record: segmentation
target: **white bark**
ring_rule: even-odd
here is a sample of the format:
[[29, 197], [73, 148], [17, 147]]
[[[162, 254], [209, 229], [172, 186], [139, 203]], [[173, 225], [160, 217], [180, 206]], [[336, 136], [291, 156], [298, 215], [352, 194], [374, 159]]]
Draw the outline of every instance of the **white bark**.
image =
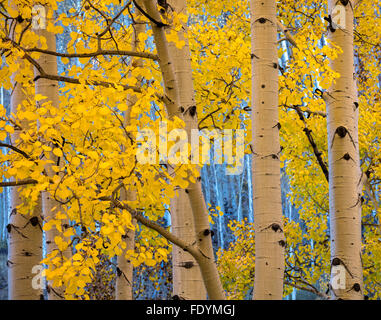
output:
[[[42, 292], [42, 288], [33, 288], [32, 283], [32, 278], [38, 274], [32, 273], [32, 269], [41, 263], [42, 257], [42, 238], [41, 199], [38, 200], [33, 212], [25, 212], [21, 213], [17, 208], [22, 204], [24, 200], [20, 195], [21, 190], [26, 187], [12, 187], [11, 194], [11, 211], [9, 216], [8, 233], [8, 300], [36, 300], [43, 299]], [[16, 83], [11, 98], [11, 111], [16, 114], [18, 105], [26, 98], [21, 83]], [[17, 129], [13, 135], [12, 133], [11, 141], [13, 145], [18, 146], [20, 133]], [[23, 130], [27, 130], [27, 122], [21, 123]]]
[[[39, 78], [35, 84], [35, 93], [48, 97], [38, 103], [42, 104], [51, 100], [52, 107], [59, 108], [59, 101], [58, 84], [56, 81]], [[58, 212], [62, 212], [63, 208], [52, 196], [53, 190], [48, 190], [42, 193], [43, 214], [45, 222], [55, 218], [55, 217]], [[41, 54], [37, 61], [37, 62], [48, 74], [57, 74], [57, 59], [55, 55]], [[56, 236], [63, 236], [54, 225], [51, 229], [45, 232], [46, 249], [47, 255], [58, 248], [54, 240]], [[56, 52], [56, 41], [55, 34], [44, 29], [39, 29], [35, 32], [40, 36], [45, 37], [48, 50]], [[50, 300], [59, 300], [64, 299], [64, 287], [53, 288], [49, 280], [47, 287], [49, 301]], [[46, 153], [45, 157], [54, 161], [55, 165], [59, 162], [59, 166], [63, 165], [64, 159], [60, 159], [52, 153]], [[71, 249], [70, 247], [57, 255], [62, 257], [63, 262], [71, 256]], [[45, 170], [50, 177], [54, 176], [55, 172], [52, 170], [51, 165], [46, 165]], [[63, 232], [68, 225], [68, 220], [61, 220]], [[61, 146], [50, 143], [51, 148], [59, 147]], [[39, 71], [35, 70], [35, 76], [39, 75]], [[50, 112], [48, 112], [46, 116], [50, 117]], [[46, 8], [46, 13], [48, 13], [49, 8]]]
[[[196, 261], [189, 253], [184, 251], [176, 246], [173, 247], [173, 295], [188, 300], [201, 300], [206, 299], [206, 293], [199, 267]], [[184, 40], [186, 44], [183, 48], [179, 49], [174, 43], [168, 43], [168, 48], [170, 56], [172, 57], [174, 72], [179, 90], [179, 104], [186, 110], [195, 106], [195, 102], [193, 81], [191, 65], [191, 60], [188, 39], [186, 38], [187, 28], [186, 24], [183, 24], [183, 28], [178, 34], [180, 40]], [[171, 220], [173, 233], [188, 242], [196, 242], [192, 210], [189, 198], [184, 190], [179, 190], [179, 196], [171, 200]], [[172, 9], [177, 13], [186, 14], [186, 0], [172, 0], [170, 3]]]
[[276, 0], [251, 0], [252, 59], [252, 118], [253, 166], [252, 170], [255, 235], [255, 245], [256, 257], [255, 262], [254, 299], [282, 299], [284, 266], [284, 242], [280, 179], [280, 168], [279, 155], [280, 151], [278, 109], [278, 70]]
[[[224, 299], [225, 295], [222, 287], [214, 257], [207, 211], [202, 192], [200, 180], [195, 183], [190, 183], [186, 191], [190, 200], [192, 210], [197, 242], [198, 251], [202, 253], [197, 255], [196, 261], [198, 262], [207, 292], [210, 299]], [[186, 131], [189, 133], [192, 128], [197, 128], [197, 121], [196, 117], [191, 115], [191, 112], [182, 112], [180, 107], [179, 96], [179, 90], [173, 68], [172, 58], [169, 54], [168, 45], [165, 34], [165, 30], [163, 26], [159, 26], [153, 22], [151, 22], [153, 33], [158, 54], [160, 67], [163, 77], [166, 99], [166, 106], [169, 117], [177, 116], [185, 121], [186, 125]], [[155, 2], [151, 0], [143, 0], [147, 13], [157, 21], [161, 21]]]
[[[18, 207], [23, 204], [24, 199], [19, 195], [23, 187], [13, 187], [11, 191], [11, 211], [9, 217], [9, 223], [7, 227], [8, 233], [8, 300], [34, 300], [43, 299], [42, 288], [38, 286], [34, 288], [32, 281], [33, 277], [38, 275], [33, 273], [35, 266], [39, 265], [42, 259], [42, 234], [41, 203], [41, 199], [39, 198], [32, 212], [19, 212]], [[16, 73], [13, 77], [12, 81], [14, 88], [11, 97], [11, 112], [17, 115], [17, 107], [27, 98], [25, 94], [26, 90], [22, 83], [18, 83], [15, 78], [21, 75]], [[17, 147], [20, 143], [20, 130], [15, 130], [11, 137], [11, 144]], [[20, 125], [25, 132], [29, 129], [27, 121], [21, 121]], [[16, 9], [16, 4], [10, 1], [10, 6]], [[12, 29], [11, 31], [12, 36], [18, 36]]]
[[[130, 229], [126, 231], [125, 239], [126, 247], [122, 254], [117, 257], [117, 272], [115, 292], [115, 300], [133, 300], [133, 266], [131, 262], [126, 259], [125, 255], [128, 250], [134, 250], [135, 246], [135, 231]], [[136, 197], [136, 193], [134, 191], [126, 190], [122, 190], [121, 195], [121, 200], [134, 201]], [[132, 224], [136, 225], [136, 221], [134, 219]]]
[[[331, 265], [340, 265], [345, 274], [345, 289], [338, 289], [331, 286], [331, 292], [334, 298], [347, 299], [363, 299], [363, 280], [361, 256], [361, 190], [359, 190], [360, 172], [358, 140], [358, 100], [354, 74], [353, 17], [353, 3], [349, 2], [345, 7], [345, 28], [330, 31], [330, 38], [332, 42], [340, 47], [344, 52], [331, 62], [331, 68], [340, 74], [340, 78], [332, 85], [328, 93], [324, 94], [327, 106], [328, 149], [329, 153], [329, 192], [330, 214], [331, 251]], [[329, 0], [329, 11], [332, 12], [333, 8], [337, 5], [336, 1]]]

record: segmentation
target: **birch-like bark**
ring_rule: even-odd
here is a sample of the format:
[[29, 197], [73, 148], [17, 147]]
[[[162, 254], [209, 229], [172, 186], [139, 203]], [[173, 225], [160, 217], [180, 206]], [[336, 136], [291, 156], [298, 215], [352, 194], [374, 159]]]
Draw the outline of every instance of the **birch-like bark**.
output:
[[[21, 198], [20, 193], [24, 187], [12, 187], [11, 194], [11, 211], [9, 217], [9, 224], [7, 225], [8, 235], [8, 300], [36, 300], [43, 299], [41, 281], [36, 281], [33, 288], [33, 277], [40, 275], [34, 273], [42, 271], [37, 267], [40, 263], [42, 259], [42, 238], [41, 199], [40, 197], [32, 213], [20, 213], [17, 208], [25, 200]], [[11, 112], [17, 114], [17, 106], [23, 102], [26, 98], [21, 83], [15, 83], [13, 92], [11, 96]], [[21, 131], [17, 130], [12, 134], [11, 141], [12, 145], [18, 146], [18, 144]], [[23, 130], [27, 130], [27, 123], [20, 123]]]
[[[50, 101], [53, 107], [58, 108], [59, 104], [58, 82], [42, 78], [39, 78], [35, 83], [35, 90], [36, 94], [41, 94], [47, 98], [38, 102], [41, 105], [46, 102]], [[43, 217], [45, 222], [55, 218], [56, 214], [63, 211], [63, 209], [59, 202], [52, 197], [52, 190], [46, 190], [42, 195]], [[49, 74], [57, 74], [57, 56], [45, 54], [42, 53], [38, 59], [36, 59], [37, 63]], [[46, 253], [48, 254], [59, 249], [54, 240], [56, 236], [64, 237], [56, 228], [56, 226], [52, 226], [51, 230], [45, 231], [45, 237]], [[44, 29], [38, 29], [34, 32], [41, 37], [45, 37], [48, 50], [56, 52], [56, 41], [55, 34]], [[51, 300], [59, 300], [64, 299], [64, 287], [52, 287], [50, 280], [47, 285], [48, 299]], [[60, 159], [52, 153], [45, 153], [45, 157], [54, 161], [54, 164], [62, 167], [64, 159]], [[71, 248], [69, 247], [63, 252], [58, 252], [63, 262], [71, 256]], [[45, 168], [46, 173], [51, 177], [55, 175], [55, 173], [52, 169], [52, 165], [47, 165]], [[46, 26], [54, 13], [49, 13], [50, 8], [46, 7], [47, 19]], [[68, 220], [61, 220], [63, 231], [69, 226]], [[51, 148], [62, 147], [63, 140], [56, 143], [58, 144], [51, 144]], [[39, 71], [35, 69], [35, 76], [39, 75]], [[48, 109], [47, 117], [51, 115]]]
[[[338, 57], [331, 62], [331, 68], [341, 75], [324, 95], [327, 107], [328, 149], [329, 155], [329, 194], [330, 216], [331, 252], [331, 270], [335, 270], [331, 275], [331, 291], [333, 298], [344, 299], [363, 299], [363, 279], [361, 255], [361, 190], [359, 189], [360, 169], [358, 139], [358, 100], [356, 84], [354, 78], [354, 56], [353, 33], [354, 24], [353, 9], [353, 1], [349, 1], [346, 5], [329, 0], [329, 13], [337, 9], [337, 4], [343, 8], [337, 11], [345, 16], [345, 24], [343, 18], [339, 22], [343, 27], [335, 30], [330, 28], [329, 33], [330, 40], [344, 51]], [[341, 273], [345, 273], [345, 282], [343, 277]], [[340, 278], [341, 282], [336, 281]]]
[[[135, 230], [128, 229], [125, 236], [124, 241], [126, 243], [126, 247], [121, 255], [117, 259], [117, 271], [115, 293], [115, 300], [133, 300], [133, 266], [131, 262], [126, 259], [125, 255], [128, 250], [134, 250], [135, 246]], [[134, 201], [136, 198], [136, 193], [133, 191], [123, 189], [121, 192], [121, 201]], [[133, 224], [136, 225], [136, 220], [133, 219]]]
[[[190, 183], [186, 191], [190, 200], [192, 210], [197, 242], [197, 249], [201, 254], [197, 255], [197, 259], [208, 295], [210, 299], [216, 300], [226, 298], [222, 287], [214, 257], [211, 235], [207, 211], [201, 188], [201, 182], [197, 181], [194, 183]], [[159, 65], [162, 73], [165, 90], [165, 98], [167, 111], [170, 118], [177, 116], [185, 121], [186, 125], [186, 131], [189, 132], [193, 128], [197, 128], [197, 119], [193, 113], [182, 111], [179, 101], [179, 91], [174, 72], [172, 59], [169, 55], [168, 46], [165, 33], [165, 26], [152, 22], [152, 29], [159, 59]], [[156, 2], [152, 0], [144, 0], [143, 2], [147, 11], [148, 15], [156, 21], [162, 21], [157, 10]]]
[[[187, 252], [176, 246], [173, 247], [173, 295], [188, 300], [202, 300], [206, 299], [206, 292], [199, 266], [193, 257]], [[172, 57], [174, 72], [179, 90], [179, 102], [184, 110], [189, 110], [196, 105], [195, 98], [191, 65], [191, 60], [188, 40], [186, 36], [187, 32], [187, 25], [184, 23], [182, 28], [178, 34], [180, 40], [185, 40], [185, 46], [179, 50], [173, 42], [168, 43], [169, 54]], [[171, 220], [173, 233], [187, 242], [192, 243], [196, 241], [192, 210], [189, 198], [184, 190], [179, 190], [179, 196], [171, 200]], [[186, 15], [186, 0], [172, 0], [170, 3], [172, 9], [177, 13], [181, 13]], [[190, 132], [190, 128], [194, 123], [193, 118], [188, 119], [184, 117], [184, 121], [189, 121], [188, 128], [188, 135]]]
[[[133, 264], [125, 258], [126, 254], [128, 250], [134, 250], [135, 246], [135, 231], [130, 229], [126, 230], [125, 241], [126, 247], [121, 255], [117, 257], [117, 264], [116, 291], [115, 300], [133, 300]], [[135, 20], [138, 23], [134, 26], [134, 30], [132, 44], [132, 49], [135, 51], [139, 51], [139, 34], [144, 33], [145, 29], [145, 25], [140, 22], [141, 13], [137, 9]], [[124, 124], [127, 128], [131, 121], [131, 111], [137, 100], [136, 95], [132, 94], [127, 97], [128, 110], [125, 113], [124, 120]], [[121, 201], [136, 201], [136, 192], [123, 188], [121, 191]], [[142, 67], [143, 63], [142, 59], [132, 59], [132, 65], [135, 67]], [[133, 218], [133, 224], [136, 225], [136, 220]], [[142, 79], [138, 79], [140, 83]]]
[[252, 135], [253, 165], [252, 170], [256, 257], [255, 262], [254, 299], [264, 300], [282, 300], [283, 288], [284, 260], [284, 251], [285, 243], [283, 231], [283, 224], [280, 181], [280, 164], [279, 157], [280, 151], [278, 109], [278, 70], [276, 0], [251, 0], [252, 65]]
[[[39, 198], [32, 212], [18, 212], [18, 207], [22, 204], [24, 200], [20, 195], [23, 187], [13, 187], [11, 191], [11, 210], [7, 227], [8, 235], [8, 300], [36, 300], [43, 299], [42, 285], [41, 278], [37, 281], [33, 281], [35, 276], [39, 277], [39, 275], [34, 273], [42, 271], [38, 266], [42, 259], [42, 233], [41, 198]], [[12, 77], [13, 91], [11, 95], [11, 112], [17, 115], [17, 109], [27, 97], [26, 94], [27, 89], [24, 87], [22, 82], [17, 82], [17, 78], [22, 75], [17, 73]], [[11, 137], [11, 144], [17, 146], [20, 142], [20, 130], [15, 130]], [[28, 130], [28, 121], [21, 121], [20, 125], [24, 132]], [[10, 1], [9, 3], [12, 8], [17, 10], [16, 2]], [[14, 37], [20, 36], [15, 33], [14, 24], [10, 34]], [[26, 22], [24, 22], [22, 27], [26, 27]]]

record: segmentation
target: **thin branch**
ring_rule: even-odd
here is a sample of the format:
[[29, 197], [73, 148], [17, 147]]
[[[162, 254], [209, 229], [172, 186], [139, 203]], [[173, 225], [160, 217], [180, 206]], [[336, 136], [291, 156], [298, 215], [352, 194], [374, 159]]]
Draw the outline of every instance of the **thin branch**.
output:
[[317, 146], [311, 134], [312, 131], [308, 128], [304, 115], [299, 106], [294, 105], [293, 107], [297, 112], [301, 121], [304, 123], [304, 127], [305, 127], [303, 130], [305, 133], [311, 146], [312, 147], [316, 158], [327, 181], [328, 183], [329, 179], [329, 174], [328, 169], [322, 158], [322, 153], [319, 151]]
[[329, 299], [331, 298], [327, 295], [315, 289], [311, 288], [304, 287], [287, 281], [284, 281], [284, 284], [287, 285], [288, 285], [300, 290], [307, 291], [316, 295], [324, 299]]
[[84, 53], [63, 53], [47, 50], [36, 48], [31, 48], [29, 49], [22, 49], [26, 52], [39, 52], [45, 54], [52, 55], [60, 57], [73, 58], [86, 58], [95, 57], [101, 55], [108, 55], [115, 56], [113, 55], [128, 56], [143, 58], [150, 59], [157, 61], [158, 59], [157, 55], [145, 52], [140, 52], [120, 50], [106, 50], [102, 49], [94, 52]]
[[120, 16], [131, 4], [131, 1], [129, 1], [119, 12], [110, 22], [108, 22], [107, 28], [97, 36], [100, 38], [101, 37], [109, 31], [112, 25]]
[[[321, 111], [313, 111], [308, 108], [303, 108], [303, 110], [301, 110], [301, 111], [306, 113], [310, 115], [315, 115], [325, 118], [327, 117], [327, 114], [325, 112]], [[295, 110], [297, 109], [293, 106], [286, 106], [285, 104], [285, 107], [290, 108]]]
[[297, 46], [296, 42], [294, 38], [287, 28], [277, 19], [277, 24], [278, 28], [282, 31], [288, 41], [295, 47], [297, 47]]
[[8, 148], [20, 154], [27, 159], [31, 159], [31, 158], [28, 154], [16, 147], [12, 145], [0, 142], [0, 147], [3, 147]]
[[132, 217], [145, 226], [157, 232], [169, 241], [188, 252], [197, 260], [196, 258], [199, 257], [199, 253], [197, 249], [191, 244], [189, 244], [177, 237], [167, 230], [156, 223], [146, 218], [139, 212], [126, 204], [121, 203], [118, 199], [114, 199], [110, 197], [102, 197], [98, 199], [104, 201], [109, 201], [117, 208], [126, 210], [130, 213]]
[[[46, 79], [57, 81], [60, 81], [68, 83], [77, 84], [81, 84], [80, 80], [79, 79], [62, 76], [47, 74], [44, 72], [34, 78], [34, 82], [41, 78]], [[90, 85], [100, 86], [107, 87], [114, 87], [117, 85], [116, 84], [108, 82], [103, 81], [99, 81], [85, 80], [85, 84]], [[141, 88], [134, 86], [124, 85], [120, 85], [126, 90], [130, 89], [135, 92], [140, 93], [142, 92]]]
[[23, 180], [17, 181], [4, 182], [0, 182], [0, 187], [10, 187], [26, 185], [33, 184], [37, 184], [38, 182], [37, 180], [31, 179], [27, 179]]
[[[34, 82], [41, 78], [57, 81], [59, 81], [76, 84], [81, 84], [80, 80], [78, 79], [62, 76], [47, 74], [38, 62], [31, 57], [24, 49], [15, 43], [14, 44], [15, 47], [24, 52], [24, 58], [32, 64], [36, 68], [39, 73], [39, 75], [35, 77]], [[94, 85], [108, 87], [114, 87], [117, 86], [113, 83], [102, 81], [97, 81], [85, 80], [85, 84], [90, 85]], [[131, 89], [135, 92], [142, 93], [141, 88], [135, 86], [123, 85], [121, 86], [126, 90]]]

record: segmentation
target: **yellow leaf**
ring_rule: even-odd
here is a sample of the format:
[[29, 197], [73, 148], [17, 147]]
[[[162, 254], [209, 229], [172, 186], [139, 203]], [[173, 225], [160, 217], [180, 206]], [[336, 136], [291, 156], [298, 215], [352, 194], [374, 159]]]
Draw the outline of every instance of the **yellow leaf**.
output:
[[63, 153], [61, 149], [60, 148], [56, 148], [53, 150], [53, 154], [57, 156], [58, 157], [62, 157], [63, 155]]
[[72, 165], [76, 166], [80, 165], [81, 160], [77, 157], [73, 157], [71, 162], [72, 164]]

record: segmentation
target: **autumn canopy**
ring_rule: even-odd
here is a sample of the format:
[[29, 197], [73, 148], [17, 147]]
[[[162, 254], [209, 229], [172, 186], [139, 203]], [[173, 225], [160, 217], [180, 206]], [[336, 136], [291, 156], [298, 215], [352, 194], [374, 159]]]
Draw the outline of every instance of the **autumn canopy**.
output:
[[118, 299], [243, 299], [272, 300], [305, 298], [358, 300], [381, 298], [380, 190], [381, 176], [380, 140], [381, 128], [381, 0], [322, 1], [256, 0], [219, 1], [215, 0], [0, 0], [0, 246], [7, 254], [0, 271], [7, 275], [8, 299]]

